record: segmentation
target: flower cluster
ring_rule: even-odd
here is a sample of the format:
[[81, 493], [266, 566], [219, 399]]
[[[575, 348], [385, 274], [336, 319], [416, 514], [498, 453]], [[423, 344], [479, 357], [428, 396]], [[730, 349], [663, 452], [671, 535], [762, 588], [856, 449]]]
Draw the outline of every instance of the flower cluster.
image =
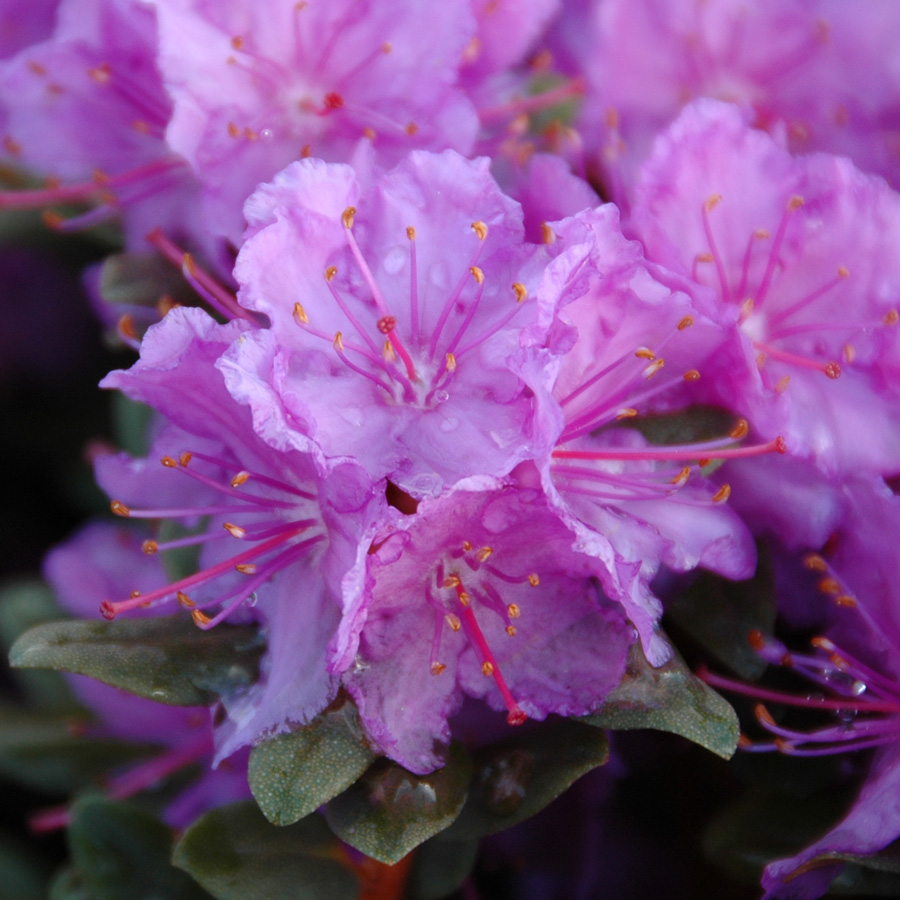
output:
[[[814, 623], [816, 652], [802, 656], [771, 635], [753, 632], [756, 653], [828, 689], [814, 704], [845, 719], [809, 730], [756, 710], [767, 737], [741, 747], [798, 756], [879, 748], [856, 804], [838, 829], [792, 858], [770, 865], [762, 881], [769, 897], [820, 897], [849, 855], [873, 855], [900, 836], [895, 796], [900, 770], [900, 607], [891, 541], [900, 526], [894, 478], [900, 471], [900, 197], [897, 193], [897, 9], [885, 1], [856, 10], [830, 0], [791, 3], [455, 0], [446, 3], [153, 0], [63, 0], [36, 8], [5, 2], [0, 17], [22, 25], [0, 45], [1, 210], [40, 209], [51, 228], [68, 233], [120, 222], [124, 245], [115, 264], [152, 274], [134, 313], [112, 308], [108, 264], [93, 284], [97, 306], [139, 356], [100, 382], [150, 410], [145, 457], [94, 448], [95, 474], [118, 521], [92, 525], [48, 557], [45, 574], [71, 613], [113, 623], [178, 616], [204, 633], [255, 633], [265, 645], [255, 675], [200, 706], [154, 714], [107, 687], [76, 688], [112, 732], [136, 741], [167, 732], [161, 753], [109, 783], [109, 795], [122, 798], [193, 762], [205, 770], [165, 812], [178, 827], [215, 804], [247, 795], [247, 753], [317, 729], [351, 706], [360, 747], [420, 778], [451, 769], [469, 717], [485, 715], [510, 740], [551, 716], [603, 718], [639, 660], [655, 672], [679, 663], [661, 627], [665, 600], [704, 569], [721, 584], [753, 578], [760, 543], [819, 580], [818, 590], [779, 590], [783, 621]], [[707, 672], [708, 684], [790, 706], [789, 695]], [[186, 284], [175, 301], [162, 274], [174, 262]]]

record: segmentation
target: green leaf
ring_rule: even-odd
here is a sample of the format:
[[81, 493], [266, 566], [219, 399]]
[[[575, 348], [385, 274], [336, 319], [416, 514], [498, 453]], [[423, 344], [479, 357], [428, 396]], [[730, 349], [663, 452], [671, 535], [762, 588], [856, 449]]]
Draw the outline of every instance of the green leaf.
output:
[[[6, 582], [0, 589], [0, 642], [7, 651], [21, 634], [35, 625], [62, 618], [66, 615], [56, 603], [52, 590], [38, 578], [22, 578]], [[19, 672], [16, 679], [23, 689], [26, 699], [46, 710], [50, 709], [72, 711], [79, 707], [63, 677], [54, 672]]]
[[46, 896], [46, 885], [47, 879], [46, 864], [27, 844], [3, 832], [0, 836], [0, 883], [4, 900], [43, 900]]
[[80, 799], [72, 806], [68, 837], [72, 861], [91, 900], [200, 900], [209, 900], [208, 895], [183, 872], [176, 869], [169, 863], [172, 841], [170, 830], [152, 816], [130, 805], [92, 796]]
[[534, 815], [563, 793], [581, 776], [607, 762], [609, 753], [608, 743], [602, 731], [574, 720], [558, 719], [554, 718], [504, 740], [477, 750], [474, 760], [474, 773], [465, 807], [454, 824], [440, 835], [440, 840], [469, 841], [506, 829]]
[[129, 744], [114, 740], [89, 737], [80, 733], [87, 720], [69, 715], [6, 706], [0, 708], [0, 773], [12, 779], [40, 790], [67, 793], [79, 788], [119, 766], [146, 756], [155, 749], [151, 745]]
[[250, 756], [248, 774], [250, 788], [262, 812], [271, 823], [282, 826], [297, 822], [353, 784], [377, 757], [365, 741], [355, 706], [347, 700], [338, 708], [330, 709], [306, 726], [263, 742], [254, 748]]
[[739, 582], [728, 581], [709, 572], [700, 573], [687, 589], [680, 592], [667, 607], [666, 620], [699, 644], [706, 652], [743, 679], [754, 680], [761, 676], [767, 665], [752, 648], [749, 639], [750, 632], [756, 630], [772, 634], [776, 615], [775, 577], [770, 553], [764, 544], [760, 544], [757, 571], [751, 579]]
[[637, 641], [631, 649], [625, 675], [621, 683], [611, 692], [599, 712], [579, 719], [589, 725], [614, 730], [655, 729], [680, 735], [729, 760], [736, 749], [740, 732], [738, 718], [731, 706], [711, 688], [693, 675], [677, 653], [664, 665], [655, 668], [648, 663]]
[[648, 442], [657, 445], [678, 445], [713, 440], [728, 434], [735, 424], [734, 414], [720, 407], [704, 405], [697, 405], [677, 412], [667, 413], [658, 413], [620, 420], [616, 424], [620, 427], [630, 427], [640, 432]]
[[262, 644], [256, 629], [249, 626], [220, 625], [205, 633], [183, 616], [173, 616], [108, 622], [74, 620], [41, 625], [28, 631], [16, 641], [10, 653], [11, 665], [22, 668], [49, 668], [82, 674], [153, 700], [173, 705], [207, 705], [217, 696], [227, 696], [256, 680]]
[[421, 845], [415, 855], [408, 888], [409, 900], [442, 900], [457, 891], [472, 871], [478, 854], [478, 841], [453, 842], [441, 840], [440, 835]]
[[118, 391], [111, 394], [111, 408], [113, 435], [116, 445], [134, 457], [146, 457], [150, 449], [150, 429], [156, 415], [151, 407], [133, 400]]
[[56, 875], [50, 885], [48, 896], [48, 900], [93, 900], [79, 874], [74, 868], [65, 868]]
[[319, 815], [312, 815], [295, 824], [279, 828], [266, 821], [254, 803], [247, 802], [218, 808], [206, 814], [191, 825], [174, 849], [173, 864], [187, 872], [218, 900], [356, 900], [360, 889], [357, 879], [345, 862], [342, 849]]
[[327, 805], [325, 815], [329, 825], [340, 838], [366, 855], [392, 866], [418, 845], [446, 828], [457, 818], [464, 804], [472, 770], [471, 759], [461, 746], [452, 743], [447, 765], [429, 775], [416, 776], [387, 759], [380, 759], [350, 788]]

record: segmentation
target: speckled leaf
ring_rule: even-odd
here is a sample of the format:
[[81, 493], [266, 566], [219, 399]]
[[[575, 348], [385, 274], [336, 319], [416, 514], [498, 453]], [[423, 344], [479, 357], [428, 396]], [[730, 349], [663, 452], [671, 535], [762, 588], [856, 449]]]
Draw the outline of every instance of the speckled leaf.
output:
[[608, 742], [602, 731], [576, 721], [553, 718], [528, 730], [478, 750], [474, 757], [474, 772], [467, 802], [458, 819], [440, 835], [440, 840], [468, 841], [506, 829], [534, 815], [563, 793], [581, 776], [607, 762], [609, 754]]
[[151, 815], [131, 805], [92, 796], [80, 799], [72, 806], [68, 837], [73, 864], [91, 900], [176, 900], [209, 900], [208, 895], [193, 880], [169, 863], [172, 841], [170, 829]]
[[[0, 590], [0, 642], [6, 652], [21, 634], [36, 625], [66, 617], [66, 613], [60, 609], [49, 586], [38, 578], [23, 578], [6, 582]], [[78, 706], [64, 678], [58, 673], [47, 671], [21, 671], [16, 674], [16, 679], [28, 700], [46, 710], [74, 711]]]
[[260, 808], [269, 821], [280, 826], [292, 824], [309, 814], [353, 784], [377, 758], [365, 741], [355, 706], [347, 700], [339, 708], [331, 709], [306, 726], [261, 743], [251, 753], [248, 772], [249, 785]]
[[381, 862], [393, 865], [421, 843], [448, 827], [457, 817], [464, 804], [472, 770], [471, 759], [461, 746], [452, 744], [447, 765], [433, 773], [417, 777], [394, 763], [385, 759], [379, 760], [350, 788], [327, 805], [325, 813], [329, 825], [340, 838], [363, 853]]
[[10, 662], [16, 668], [49, 668], [82, 674], [162, 703], [190, 706], [208, 704], [217, 695], [227, 695], [255, 681], [262, 648], [258, 632], [253, 627], [221, 625], [208, 632], [201, 632], [187, 617], [176, 616], [110, 622], [74, 620], [41, 625], [28, 631], [16, 641], [10, 653]]
[[654, 729], [681, 735], [728, 760], [737, 748], [739, 726], [737, 715], [729, 704], [711, 688], [694, 676], [676, 653], [668, 662], [657, 668], [652, 667], [645, 658], [639, 644], [635, 643], [631, 648], [625, 676], [617, 688], [612, 691], [599, 711], [580, 720], [588, 724], [613, 730]]
[[279, 828], [268, 823], [253, 802], [246, 802], [218, 808], [204, 815], [189, 827], [174, 850], [173, 863], [187, 872], [218, 900], [356, 900], [360, 891], [357, 879], [346, 863], [343, 850], [321, 818], [314, 814], [293, 825]]
[[754, 680], [760, 677], [767, 665], [752, 648], [748, 638], [753, 629], [772, 634], [776, 613], [775, 579], [771, 558], [764, 545], [760, 545], [757, 570], [753, 578], [739, 582], [732, 582], [708, 572], [699, 573], [687, 589], [681, 591], [667, 604], [666, 621], [683, 632], [703, 647], [706, 652], [743, 679]]
[[72, 715], [6, 706], [0, 708], [0, 774], [40, 790], [66, 793], [79, 788], [116, 767], [143, 757], [155, 749], [149, 745], [129, 744], [108, 739], [94, 738], [81, 733], [88, 720], [84, 716], [76, 717]]

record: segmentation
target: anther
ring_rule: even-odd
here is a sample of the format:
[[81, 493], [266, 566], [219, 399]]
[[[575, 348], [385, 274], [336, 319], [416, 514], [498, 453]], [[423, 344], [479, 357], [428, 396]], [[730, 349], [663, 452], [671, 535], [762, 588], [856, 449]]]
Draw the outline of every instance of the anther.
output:
[[470, 605], [471, 599], [470, 595], [464, 590], [458, 590], [457, 595], [460, 602], [463, 607], [467, 607]]
[[293, 309], [293, 320], [299, 325], [304, 325], [309, 324], [309, 319], [302, 305], [298, 302], [295, 302]]
[[677, 329], [680, 331], [684, 330], [694, 325], [694, 320], [692, 316], [686, 315], [678, 322]]
[[169, 468], [177, 468], [178, 463], [175, 459], [167, 455], [160, 460], [163, 466]]
[[250, 473], [246, 471], [241, 471], [234, 476], [231, 481], [231, 485], [233, 488], [237, 488], [245, 484], [250, 477]]
[[341, 218], [344, 227], [348, 229], [352, 229], [354, 222], [354, 218], [357, 211], [355, 207], [349, 206], [343, 211]]
[[130, 594], [130, 599], [135, 599], [141, 596], [141, 592], [138, 590], [133, 590]]
[[150, 539], [143, 541], [141, 549], [143, 553], [147, 555], [151, 555], [155, 554], [158, 550], [158, 545], [157, 541]]
[[476, 266], [471, 266], [469, 270], [475, 280], [479, 284], [483, 284], [484, 280], [484, 275], [483, 271], [480, 267]]
[[527, 290], [523, 284], [517, 282], [512, 284], [512, 288], [515, 294], [517, 303], [522, 303], [527, 297]]
[[656, 355], [649, 349], [645, 347], [639, 347], [634, 353], [635, 357], [645, 359], [652, 361], [656, 359]]
[[133, 316], [129, 314], [125, 314], [120, 317], [117, 323], [116, 327], [119, 334], [126, 338], [133, 340], [137, 340], [137, 332]]
[[630, 407], [619, 410], [616, 415], [616, 419], [620, 420], [623, 419], [635, 417], [638, 415], [638, 411], [635, 409]]
[[257, 565], [250, 563], [243, 563], [235, 565], [235, 569], [239, 572], [243, 574], [254, 574], [257, 570]]
[[517, 629], [511, 624], [506, 626], [506, 632], [511, 638], [517, 634]]
[[892, 309], [884, 315], [883, 320], [884, 324], [889, 326], [893, 326], [900, 322], [900, 313], [896, 310]]
[[384, 42], [381, 49], [384, 54], [389, 54], [393, 50], [391, 42]]
[[123, 503], [117, 500], [113, 500], [110, 504], [110, 508], [113, 514], [123, 517], [128, 517], [130, 514], [130, 509]]
[[752, 629], [748, 636], [748, 641], [752, 649], [757, 652], [761, 652], [766, 646], [766, 640], [764, 634], [758, 629]]
[[443, 673], [446, 669], [446, 665], [436, 661], [432, 662], [430, 667], [430, 671], [433, 676], [437, 676]]
[[457, 363], [455, 355], [451, 352], [446, 353], [446, 367], [448, 372], [452, 373], [456, 371], [457, 367]]
[[793, 211], [803, 206], [805, 202], [804, 196], [799, 195], [795, 195], [790, 198], [786, 208], [790, 211]]
[[730, 497], [731, 491], [730, 485], [726, 483], [716, 491], [711, 498], [714, 503], [723, 503]]
[[711, 211], [721, 202], [722, 198], [722, 194], [712, 194], [705, 202], [704, 207], [707, 212]]
[[755, 305], [755, 301], [753, 297], [748, 297], [741, 303], [740, 310], [740, 317], [742, 321], [747, 319], [753, 312]]
[[548, 245], [554, 243], [556, 239], [555, 233], [548, 223], [544, 222], [541, 225], [542, 239], [543, 243]]
[[186, 451], [179, 455], [179, 462], [180, 466], [186, 468], [190, 462], [192, 458], [192, 454]]
[[111, 67], [108, 63], [104, 63], [96, 67], [89, 68], [88, 71], [89, 76], [100, 84], [107, 84], [111, 75]]
[[468, 540], [464, 540], [462, 544], [463, 551], [468, 552], [473, 549], [473, 545]]
[[659, 358], [652, 362], [644, 371], [644, 378], [649, 379], [656, 375], [665, 364], [665, 359]]
[[812, 571], [821, 572], [828, 572], [828, 565], [826, 561], [821, 555], [812, 553], [806, 556], [803, 561], [806, 568]]
[[775, 392], [780, 394], [784, 393], [788, 386], [790, 381], [790, 375], [785, 375], [776, 382], [774, 388]]
[[527, 577], [527, 581], [532, 587], [536, 587], [540, 585], [540, 580], [539, 576], [535, 573], [530, 573]]
[[336, 332], [335, 336], [333, 340], [333, 344], [335, 348], [339, 352], [343, 352], [344, 348], [341, 332]]
[[418, 126], [415, 122], [411, 121], [406, 125], [405, 130], [408, 135], [412, 136], [416, 134], [418, 130]]
[[494, 672], [494, 667], [492, 663], [488, 661], [484, 661], [482, 665], [482, 672], [485, 676], [489, 677], [493, 676]]
[[195, 606], [195, 602], [185, 593], [179, 590], [176, 594], [176, 598], [179, 605], [186, 609], [191, 609]]
[[331, 281], [336, 276], [337, 272], [337, 267], [333, 266], [328, 266], [325, 270], [324, 274], [326, 281]]
[[824, 371], [827, 376], [832, 379], [838, 379], [841, 375], [841, 366], [835, 361], [831, 361], [825, 365]]
[[387, 362], [396, 362], [397, 357], [389, 338], [384, 343], [382, 347], [382, 357]]
[[771, 726], [775, 726], [776, 724], [774, 719], [763, 704], [757, 704], [754, 708], [754, 713], [758, 721], [764, 725]]
[[845, 608], [856, 608], [857, 602], [855, 598], [846, 594], [840, 594], [834, 598], [834, 602], [837, 606]]
[[847, 278], [849, 275], [849, 271], [847, 267], [843, 265], [838, 267], [838, 273], [839, 277], [843, 278]]
[[490, 557], [493, 553], [493, 548], [489, 546], [483, 546], [476, 554], [477, 558], [482, 562], [486, 562]]
[[237, 36], [232, 37], [230, 42], [233, 49], [237, 50], [241, 50], [244, 44], [244, 40], [242, 36], [237, 35]]
[[681, 487], [688, 481], [690, 474], [690, 466], [685, 466], [675, 477], [671, 479], [669, 483]]
[[838, 581], [833, 578], [827, 577], [820, 580], [818, 584], [818, 589], [824, 593], [834, 595], [839, 595], [842, 591], [841, 587]]
[[455, 588], [461, 585], [461, 581], [459, 577], [455, 574], [451, 574], [445, 578], [442, 584], [442, 587], [447, 588]]
[[198, 609], [194, 609], [191, 613], [192, 618], [194, 622], [199, 628], [209, 624], [211, 618]]
[[406, 229], [406, 233], [409, 240], [412, 241], [416, 239], [416, 229], [412, 226], [408, 226]]
[[457, 632], [461, 629], [461, 622], [458, 616], [452, 613], [445, 614], [445, 620], [452, 631]]
[[223, 523], [223, 528], [236, 538], [241, 539], [245, 536], [246, 530], [239, 526], [229, 522]]
[[488, 232], [488, 226], [481, 220], [472, 223], [471, 228], [476, 234], [479, 240], [483, 241], [486, 239]]
[[21, 154], [22, 150], [21, 144], [9, 136], [4, 136], [2, 143], [5, 150], [12, 155], [17, 156]]
[[747, 750], [753, 746], [752, 742], [747, 736], [740, 732], [737, 745], [739, 749]]
[[749, 424], [747, 420], [741, 417], [729, 433], [729, 437], [736, 440], [744, 439], [749, 432]]
[[697, 381], [701, 378], [700, 372], [696, 369], [691, 369], [684, 373], [683, 377], [685, 381], [692, 382]]

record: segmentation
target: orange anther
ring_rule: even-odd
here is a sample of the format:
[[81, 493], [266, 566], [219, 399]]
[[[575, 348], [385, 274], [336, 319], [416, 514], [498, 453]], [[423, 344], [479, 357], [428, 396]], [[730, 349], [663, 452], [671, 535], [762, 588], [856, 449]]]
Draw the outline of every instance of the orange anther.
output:
[[117, 500], [113, 500], [110, 504], [110, 509], [116, 516], [127, 517], [131, 514], [129, 508], [123, 503]]

